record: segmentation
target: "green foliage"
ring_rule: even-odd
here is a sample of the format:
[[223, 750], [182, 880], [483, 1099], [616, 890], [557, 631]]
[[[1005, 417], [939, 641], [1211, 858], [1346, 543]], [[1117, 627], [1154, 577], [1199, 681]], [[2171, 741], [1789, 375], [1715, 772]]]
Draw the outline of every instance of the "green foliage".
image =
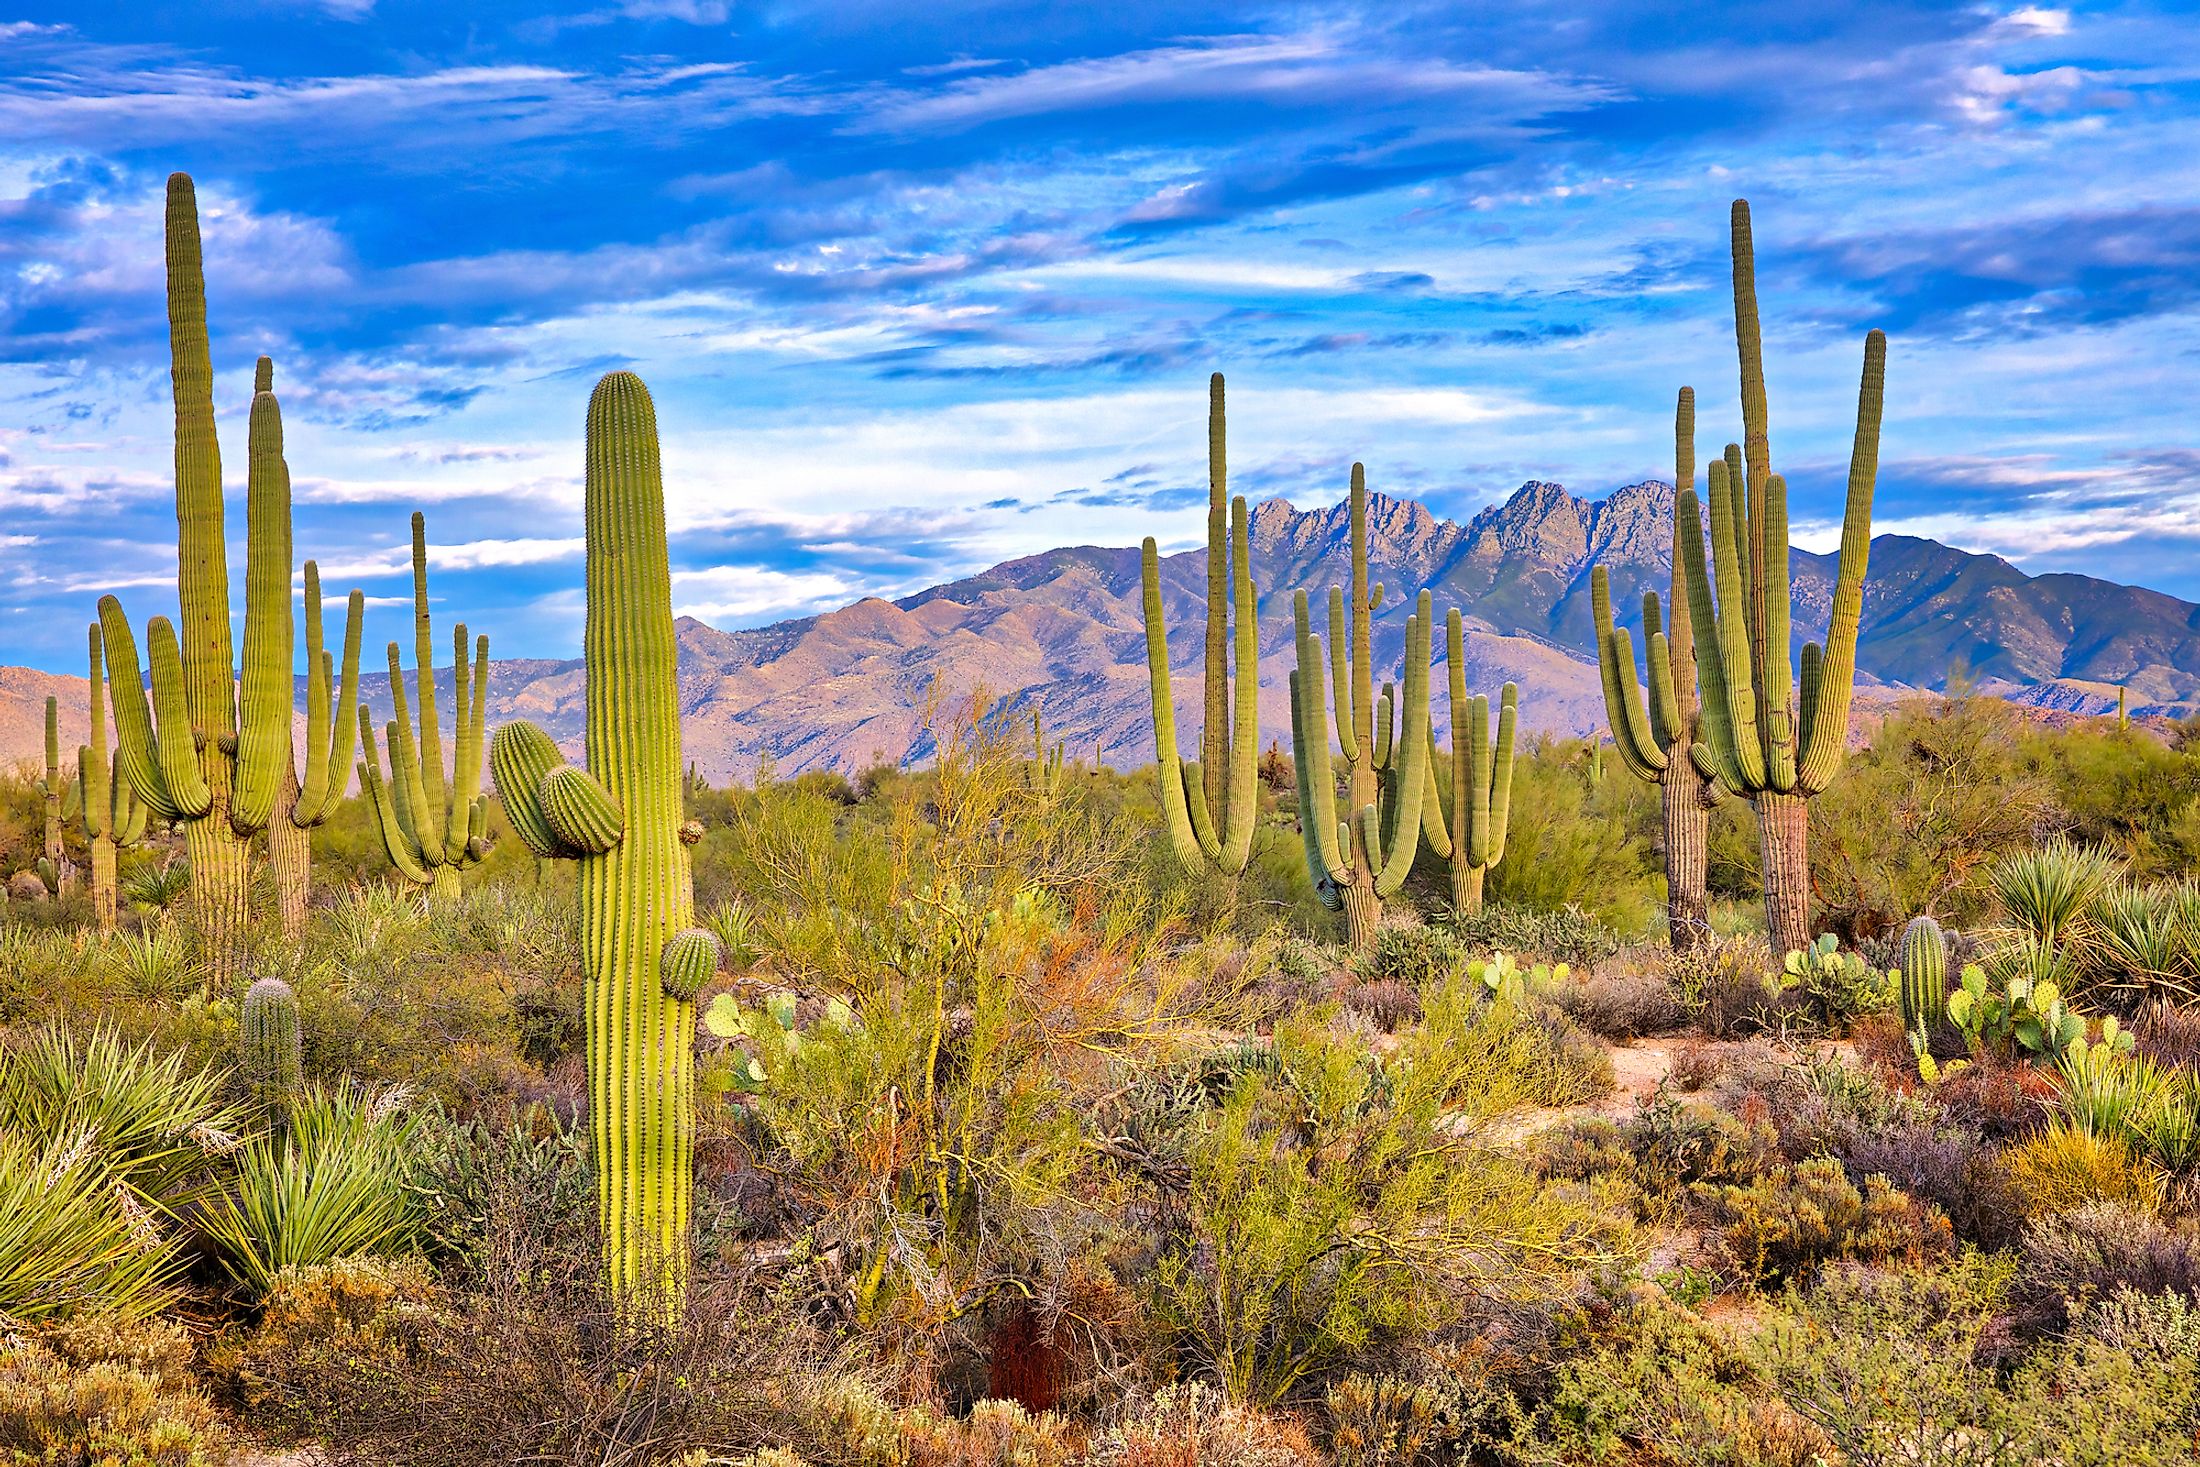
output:
[[1959, 988], [1948, 997], [1947, 1018], [1966, 1035], [1973, 1049], [2006, 1056], [2022, 1052], [2055, 1061], [2085, 1037], [2085, 1020], [2070, 1011], [2053, 980], [2036, 980], [2022, 972], [2009, 977], [1997, 993], [1989, 982], [1985, 968], [1975, 964], [1964, 967]]
[[192, 1373], [192, 1339], [181, 1326], [164, 1322], [94, 1318], [0, 1338], [0, 1462], [17, 1467], [222, 1467], [230, 1461], [230, 1435]]
[[1515, 763], [1506, 860], [1490, 870], [1488, 894], [1494, 904], [1551, 914], [1573, 908], [1596, 924], [1638, 931], [1650, 921], [1663, 900], [1661, 871], [1649, 838], [1657, 810], [1654, 788], [1632, 781], [1610, 781], [1588, 788], [1569, 766], [1566, 749], [1541, 734], [1530, 738]]
[[2107, 851], [2058, 838], [2039, 848], [2012, 853], [1995, 863], [1990, 873], [1991, 888], [2008, 920], [2044, 948], [2063, 948], [2082, 935], [2092, 908], [2119, 876], [2119, 865]]
[[1838, 1160], [1822, 1156], [1770, 1171], [1745, 1186], [1726, 1186], [1719, 1196], [1726, 1222], [1722, 1240], [1730, 1256], [1758, 1282], [1796, 1277], [1837, 1259], [1874, 1263], [1894, 1261], [1920, 1263], [1946, 1254], [1952, 1242], [1952, 1226], [1937, 1209], [1919, 1205], [1878, 1175], [1867, 1177], [1861, 1190], [1850, 1181]]
[[1808, 1011], [1838, 1032], [1844, 1031], [1860, 1017], [1889, 1010], [1895, 1003], [1901, 975], [1879, 970], [1859, 954], [1840, 952], [1835, 935], [1823, 933], [1810, 947], [1786, 953], [1780, 972], [1766, 978], [1767, 992], [1775, 997], [1790, 995], [1807, 1006]]
[[115, 1177], [81, 1133], [36, 1141], [29, 1130], [0, 1126], [0, 1315], [22, 1323], [83, 1312], [110, 1313], [135, 1318], [153, 1313], [170, 1299], [179, 1264], [151, 1215]]

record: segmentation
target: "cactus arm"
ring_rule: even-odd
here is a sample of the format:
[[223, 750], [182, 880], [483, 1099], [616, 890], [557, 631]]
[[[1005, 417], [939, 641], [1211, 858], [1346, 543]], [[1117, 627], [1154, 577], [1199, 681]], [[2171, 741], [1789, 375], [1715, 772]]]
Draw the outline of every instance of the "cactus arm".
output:
[[369, 726], [363, 732], [361, 751], [364, 756], [357, 770], [362, 789], [376, 811], [378, 827], [383, 837], [384, 849], [392, 865], [406, 881], [423, 886], [430, 884], [434, 877], [414, 858], [410, 842], [403, 833], [396, 811], [393, 807], [389, 786], [379, 774], [378, 761]]
[[[1208, 424], [1209, 492], [1207, 523], [1206, 586], [1203, 655], [1204, 679], [1204, 719], [1199, 757], [1204, 769], [1220, 781], [1230, 769], [1231, 731], [1228, 721], [1232, 711], [1228, 702], [1230, 637], [1226, 621], [1232, 594], [1230, 553], [1226, 538], [1229, 515], [1225, 446], [1224, 383], [1220, 372], [1211, 375]], [[1210, 813], [1216, 800], [1226, 795], [1220, 784], [1205, 793]]]
[[1184, 760], [1181, 765], [1180, 780], [1201, 864], [1218, 859], [1221, 854], [1221, 845], [1210, 809], [1206, 801], [1204, 771], [1198, 761]]
[[474, 843], [485, 838], [486, 805], [482, 791], [482, 770], [485, 756], [486, 708], [490, 664], [488, 635], [482, 633], [476, 638], [471, 707], [454, 710], [454, 715], [463, 714], [467, 717], [467, 729], [460, 746], [461, 763], [457, 770], [461, 794], [467, 809], [467, 822], [463, 837], [466, 850], [476, 861], [480, 858]]
[[1352, 600], [1350, 663], [1352, 671], [1352, 715], [1355, 743], [1364, 746], [1370, 742], [1374, 707], [1370, 612], [1380, 601], [1383, 589], [1377, 584], [1371, 595], [1368, 584], [1368, 556], [1366, 518], [1367, 494], [1363, 464], [1353, 463], [1350, 482], [1350, 529]]
[[[1744, 789], [1732, 752], [1734, 737], [1728, 719], [1729, 699], [1723, 658], [1716, 654], [1697, 663], [1703, 691], [1699, 713], [1700, 737], [1691, 750], [1692, 761], [1707, 779], [1716, 779], [1738, 794]], [[1677, 494], [1675, 510], [1680, 550], [1693, 624], [1717, 636], [1717, 619], [1713, 608], [1696, 496], [1692, 488]], [[1724, 474], [1718, 465], [1713, 474], [1723, 482]]]
[[1156, 542], [1149, 536], [1143, 543], [1141, 555], [1142, 588], [1149, 677], [1156, 744], [1156, 771], [1162, 813], [1171, 848], [1181, 868], [1196, 875], [1205, 861], [1189, 813], [1178, 750], [1173, 689], [1161, 602]]
[[1796, 768], [1796, 727], [1791, 707], [1792, 681], [1790, 626], [1791, 612], [1786, 484], [1782, 475], [1771, 475], [1765, 489], [1759, 527], [1763, 545], [1763, 653], [1758, 672], [1762, 687], [1763, 738], [1768, 789], [1785, 794], [1794, 788]]
[[[181, 619], [180, 670], [186, 677], [180, 701], [189, 713], [181, 727], [217, 745], [237, 732], [221, 463], [216, 435], [201, 242], [193, 181], [179, 172], [168, 179], [165, 234], [172, 387], [175, 420], [174, 451], [178, 529], [178, 588]], [[204, 814], [208, 805], [177, 794], [185, 816]]]
[[490, 743], [490, 768], [508, 821], [531, 851], [544, 859], [574, 856], [579, 853], [564, 846], [546, 819], [538, 796], [543, 778], [564, 761], [549, 736], [528, 721], [520, 720], [500, 728]]
[[165, 617], [153, 617], [148, 624], [152, 688], [157, 721], [155, 746], [165, 787], [183, 818], [203, 817], [211, 808], [212, 796], [201, 768], [198, 744], [187, 706], [187, 679], [175, 628]]
[[538, 794], [541, 813], [563, 847], [583, 856], [599, 855], [619, 845], [625, 833], [625, 816], [617, 801], [585, 769], [563, 763], [543, 776]]
[[102, 639], [110, 672], [109, 691], [117, 728], [116, 761], [139, 798], [168, 820], [182, 817], [166, 787], [157, 753], [157, 738], [133, 634], [117, 599], [111, 595], [102, 597], [98, 605]]
[[301, 796], [299, 823], [313, 827], [326, 822], [342, 798], [342, 785], [337, 772], [351, 766], [356, 731], [365, 726], [359, 721], [360, 660], [365, 618], [364, 592], [355, 588], [349, 594], [344, 642], [340, 672], [329, 663], [329, 655], [324, 649], [322, 674], [324, 686], [333, 685], [337, 688], [337, 704], [330, 723], [328, 748], [324, 765], [326, 774], [319, 800], [309, 803]]
[[290, 490], [278, 401], [272, 389], [272, 364], [264, 355], [258, 362], [249, 431], [246, 588], [246, 613], [239, 692], [239, 741], [229, 813], [232, 826], [242, 832], [260, 831], [270, 823], [281, 786], [283, 762], [292, 760], [294, 623], [291, 584]]
[[[1259, 738], [1259, 658], [1257, 596], [1250, 569], [1248, 509], [1242, 495], [1232, 501], [1234, 652], [1235, 683], [1232, 734], [1228, 750], [1229, 773], [1220, 866], [1226, 874], [1236, 875], [1246, 868], [1259, 818], [1258, 752]], [[1220, 392], [1220, 377], [1217, 373], [1215, 391]]]
[[89, 743], [80, 751], [79, 781], [83, 788], [86, 835], [95, 839], [112, 831], [116, 822], [111, 792], [112, 784], [108, 750], [108, 693], [105, 680], [101, 627], [95, 622], [88, 626], [88, 677]]
[[1445, 822], [1445, 812], [1448, 802], [1442, 784], [1441, 772], [1444, 761], [1437, 748], [1431, 718], [1428, 739], [1428, 772], [1424, 780], [1421, 816], [1421, 840], [1439, 860], [1449, 861], [1453, 857], [1454, 849], [1449, 830]]
[[[1666, 755], [1644, 720], [1631, 643], [1625, 631], [1614, 624], [1607, 569], [1599, 564], [1591, 572], [1592, 615], [1607, 719], [1623, 764], [1637, 777], [1653, 783], [1667, 764]], [[1653, 598], [1646, 598], [1646, 615]]]
[[1330, 755], [1330, 733], [1323, 691], [1324, 683], [1321, 642], [1310, 630], [1306, 596], [1302, 590], [1295, 598], [1295, 627], [1298, 650], [1298, 678], [1301, 692], [1295, 750], [1297, 761], [1306, 766], [1313, 802], [1311, 810], [1302, 812], [1302, 824], [1309, 826], [1320, 864], [1313, 874], [1318, 878], [1324, 875], [1341, 886], [1352, 874], [1343, 857], [1337, 821], [1334, 767]]
[[1377, 896], [1388, 901], [1403, 885], [1417, 857], [1420, 822], [1415, 816], [1422, 807], [1431, 746], [1428, 686], [1433, 617], [1431, 594], [1425, 590], [1419, 595], [1416, 613], [1408, 619], [1401, 733], [1397, 741], [1398, 761], [1394, 807], [1400, 813], [1393, 823], [1391, 847], [1374, 883]]
[[[471, 719], [471, 666], [468, 659], [467, 627], [462, 622], [453, 629], [453, 659], [454, 757], [449, 804], [443, 830], [435, 837], [443, 843], [446, 862], [454, 865], [464, 862], [474, 790], [469, 789], [468, 771]], [[474, 784], [478, 785], [478, 752], [475, 756]]]
[[1712, 538], [1720, 608], [1716, 622], [1727, 695], [1726, 725], [1730, 731], [1731, 756], [1747, 791], [1765, 788], [1764, 749], [1757, 723], [1752, 661], [1749, 602], [1742, 588], [1743, 561], [1746, 553], [1737, 536], [1740, 532], [1738, 517], [1743, 487], [1714, 469], [1712, 480]]
[[324, 621], [318, 565], [309, 558], [303, 568], [307, 713], [305, 773], [294, 796], [289, 816], [294, 825], [307, 829], [325, 799], [329, 780], [333, 690], [330, 659], [324, 648]]
[[[1726, 473], [1725, 483], [1730, 486], [1737, 506], [1743, 504], [1746, 479], [1741, 449], [1738, 444], [1729, 443], [1720, 462], [1725, 465]], [[1740, 608], [1751, 598], [1750, 567], [1745, 553], [1737, 568], [1742, 588], [1742, 600], [1736, 603], [1736, 616], [1745, 616]], [[1712, 493], [1711, 479], [1707, 475], [1707, 495]], [[1746, 509], [1737, 508], [1737, 516], [1746, 515]], [[1721, 601], [1721, 615], [1725, 615], [1725, 602]]]
[[[1696, 704], [1696, 679], [1692, 615], [1688, 600], [1679, 543], [1680, 526], [1676, 516], [1667, 600], [1669, 616], [1666, 630], [1672, 658], [1674, 700], [1669, 745], [1692, 736]], [[1695, 489], [1695, 396], [1691, 387], [1683, 386], [1677, 395], [1675, 429], [1675, 492]]]
[[1469, 739], [1467, 748], [1466, 837], [1462, 846], [1466, 864], [1477, 867], [1488, 865], [1488, 840], [1490, 824], [1490, 763], [1488, 698], [1483, 695], [1476, 695], [1469, 701], [1467, 723]]
[[83, 816], [88, 827], [90, 823], [92, 804], [85, 796], [85, 770], [90, 761], [89, 746], [79, 745], [79, 758], [75, 772], [64, 784], [61, 812], [63, 822], [72, 822]]
[[1388, 769], [1392, 761], [1396, 691], [1391, 683], [1385, 682], [1376, 698], [1373, 742], [1372, 767], [1379, 771]]
[[1328, 612], [1330, 674], [1337, 713], [1336, 740], [1348, 763], [1356, 763], [1361, 757], [1361, 745], [1356, 735], [1356, 721], [1353, 711], [1353, 682], [1348, 660], [1350, 637], [1343, 589], [1332, 586], [1329, 593]]
[[427, 584], [427, 552], [423, 515], [416, 511], [412, 517], [412, 554], [418, 731], [417, 752], [410, 760], [419, 782], [414, 806], [425, 855], [431, 865], [444, 861], [440, 827], [448, 798], [443, 776], [441, 727], [434, 683], [434, 650]]
[[1884, 391], [1886, 340], [1876, 329], [1867, 336], [1831, 620], [1825, 646], [1820, 692], [1813, 702], [1814, 716], [1803, 729], [1804, 747], [1797, 785], [1808, 794], [1824, 790], [1838, 771], [1844, 758], [1855, 667], [1855, 655], [1871, 537], [1870, 518], [1877, 470]]
[[1647, 649], [1647, 658], [1650, 680], [1651, 734], [1661, 751], [1685, 740], [1689, 735], [1688, 721], [1679, 714], [1673, 653], [1668, 636], [1661, 632], [1650, 637]]
[[114, 824], [117, 830], [115, 837], [116, 845], [123, 847], [134, 846], [142, 838], [149, 814], [148, 807], [135, 799], [128, 784], [117, 769], [110, 777], [109, 782], [114, 803]]
[[[432, 867], [444, 864], [435, 810], [426, 789], [422, 754], [415, 742], [402, 677], [399, 645], [388, 643], [387, 653], [394, 718], [385, 728], [395, 809], [408, 842], [414, 847], [422, 864]], [[363, 722], [363, 731], [372, 726]]]
[[1502, 860], [1509, 826], [1510, 788], [1513, 776], [1518, 694], [1516, 684], [1508, 681], [1502, 688], [1489, 801], [1489, 828], [1486, 865], [1494, 865]]
[[1324, 906], [1334, 911], [1342, 906], [1331, 885], [1330, 853], [1335, 849], [1334, 795], [1324, 791], [1318, 798], [1309, 772], [1313, 761], [1305, 754], [1308, 744], [1305, 696], [1299, 671], [1294, 667], [1288, 675], [1295, 751], [1294, 770], [1297, 785], [1299, 820], [1309, 879]]

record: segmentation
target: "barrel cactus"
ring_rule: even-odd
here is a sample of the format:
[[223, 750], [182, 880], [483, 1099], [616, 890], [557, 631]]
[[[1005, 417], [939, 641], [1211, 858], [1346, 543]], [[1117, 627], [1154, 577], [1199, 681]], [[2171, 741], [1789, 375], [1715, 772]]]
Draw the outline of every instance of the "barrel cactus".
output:
[[290, 985], [279, 978], [267, 977], [255, 981], [248, 989], [239, 1010], [239, 1035], [242, 1071], [255, 1096], [265, 1103], [281, 1103], [297, 1093], [301, 1083], [302, 1065], [301, 1031], [296, 996]]
[[1933, 917], [1921, 915], [1913, 919], [1905, 929], [1898, 951], [1900, 1016], [1906, 1033], [1925, 1034], [1947, 1013], [1947, 945], [1944, 933]]
[[[1246, 869], [1258, 815], [1258, 683], [1257, 596], [1250, 572], [1247, 508], [1243, 497], [1226, 498], [1224, 378], [1218, 373], [1211, 376], [1209, 422], [1209, 498], [1204, 645], [1204, 718], [1198, 762], [1180, 759], [1156, 541], [1146, 538], [1141, 557], [1143, 608], [1161, 807], [1168, 838], [1180, 866], [1193, 876], [1211, 868], [1233, 877]], [[1234, 615], [1235, 684], [1230, 679]]]
[[660, 1315], [677, 1308], [686, 1276], [694, 1139], [693, 1000], [719, 961], [716, 940], [694, 924], [689, 848], [701, 835], [700, 825], [685, 821], [676, 656], [657, 431], [651, 397], [638, 376], [616, 371], [598, 382], [588, 409], [586, 471], [586, 770], [566, 763], [547, 734], [524, 720], [498, 729], [489, 752], [498, 795], [516, 832], [538, 856], [577, 861], [582, 947], [588, 987], [587, 1039], [594, 1157], [607, 1279], [620, 1295]]
[[1884, 393], [1886, 337], [1875, 329], [1866, 338], [1839, 556], [1827, 641], [1801, 649], [1799, 703], [1790, 651], [1790, 555], [1786, 482], [1772, 470], [1749, 208], [1737, 199], [1731, 217], [1734, 301], [1745, 440], [1709, 466], [1711, 564], [1708, 569], [1696, 494], [1687, 486], [1676, 493], [1676, 525], [1691, 620], [1717, 651], [1700, 662], [1703, 692], [1699, 737], [1689, 751], [1699, 773], [1751, 801], [1758, 815], [1768, 938], [1777, 952], [1800, 950], [1810, 945], [1807, 801], [1830, 785], [1845, 759]]
[[406, 697], [399, 644], [392, 642], [386, 648], [394, 718], [384, 727], [390, 756], [388, 778], [383, 779], [369, 710], [359, 709], [364, 789], [374, 807], [388, 858], [401, 877], [425, 890], [432, 906], [449, 905], [460, 893], [460, 871], [478, 863], [487, 851], [487, 807], [481, 784], [489, 658], [487, 635], [477, 638], [469, 671], [467, 626], [458, 624], [453, 636], [454, 748], [450, 776], [444, 775], [441, 725], [435, 692], [433, 631], [429, 606], [424, 516], [412, 515], [412, 562], [414, 593], [416, 735]]

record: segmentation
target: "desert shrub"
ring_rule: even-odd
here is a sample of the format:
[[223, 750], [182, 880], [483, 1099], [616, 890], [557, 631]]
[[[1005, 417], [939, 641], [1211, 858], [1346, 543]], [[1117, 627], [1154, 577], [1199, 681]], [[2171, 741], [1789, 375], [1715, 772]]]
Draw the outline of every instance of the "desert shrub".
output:
[[1610, 1039], [1623, 1040], [1664, 1032], [1678, 1026], [1682, 1009], [1661, 974], [1635, 968], [1599, 970], [1553, 989], [1552, 998], [1565, 1012], [1591, 1032]]
[[1762, 1118], [1746, 1121], [1719, 1107], [1679, 1099], [1663, 1086], [1637, 1103], [1636, 1113], [1620, 1126], [1620, 1135], [1633, 1159], [1637, 1178], [1648, 1193], [1669, 1194], [1703, 1182], [1717, 1185], [1746, 1184], [1779, 1162], [1777, 1134]]
[[1548, 913], [1575, 905], [1599, 920], [1629, 930], [1642, 930], [1657, 912], [1662, 895], [1659, 866], [1644, 835], [1654, 818], [1654, 791], [1632, 779], [1607, 780], [1592, 790], [1561, 751], [1540, 735], [1526, 741], [1514, 768], [1511, 813], [1504, 859], [1490, 870], [1487, 890], [1491, 901]]
[[2011, 1150], [2007, 1165], [2028, 1216], [2051, 1216], [2098, 1202], [2150, 1212], [2161, 1206], [2162, 1177], [2121, 1134], [2095, 1135], [2058, 1119]]
[[1419, 1021], [1422, 1011], [1420, 993], [1416, 987], [1394, 979], [1384, 979], [1359, 984], [1346, 992], [1340, 1002], [1347, 1011], [1362, 1016], [1383, 1033], [1393, 1033], [1401, 1027]]
[[1505, 1043], [1529, 1055], [1526, 1073], [1532, 1083], [1528, 1095], [1533, 1104], [1556, 1107], [1590, 1103], [1612, 1092], [1614, 1075], [1611, 1058], [1596, 1038], [1556, 1007], [1546, 1003], [1532, 1002], [1523, 1005], [1508, 1028], [1493, 1025], [1469, 1035], [1472, 1041], [1486, 1035], [1493, 1044], [1503, 1035]]
[[1957, 1240], [1995, 1250], [2015, 1244], [2023, 1228], [2022, 1200], [1998, 1151], [1974, 1129], [1920, 1116], [1904, 1116], [1881, 1125], [1851, 1123], [1834, 1128], [1828, 1147], [1854, 1181], [1879, 1175], [1918, 1201], [1938, 1208], [1949, 1220]]
[[597, 1219], [591, 1153], [585, 1128], [564, 1126], [556, 1116], [539, 1111], [521, 1116], [517, 1124], [499, 1126], [478, 1120], [464, 1124], [430, 1111], [414, 1139], [420, 1242], [448, 1276], [480, 1288], [487, 1285], [486, 1271], [504, 1236], [514, 1229], [525, 1233], [545, 1256], [585, 1261]]
[[2131, 1026], [2136, 1051], [2166, 1066], [2188, 1070], [2200, 1070], [2200, 1007], [2157, 1001], [2144, 1009]]
[[2097, 1203], [2035, 1220], [2026, 1229], [2018, 1254], [2017, 1273], [2009, 1296], [2018, 1325], [2032, 1332], [2060, 1331], [2086, 1305], [2126, 1288], [2145, 1294], [2172, 1294], [2200, 1304], [2200, 1234], [2191, 1223], [2171, 1223], [2142, 1211]]
[[1069, 1467], [1082, 1460], [1082, 1436], [1073, 1426], [1050, 1413], [1031, 1414], [1012, 1401], [984, 1400], [976, 1403], [964, 1419], [942, 1420], [921, 1409], [904, 1414], [897, 1424], [897, 1467]]
[[1900, 1261], [1915, 1264], [1946, 1254], [1953, 1236], [1948, 1221], [1937, 1209], [1917, 1203], [1878, 1175], [1867, 1177], [1861, 1192], [1833, 1158], [1821, 1157], [1770, 1171], [1745, 1186], [1725, 1186], [1718, 1195], [1725, 1222], [1721, 1240], [1727, 1255], [1759, 1282], [1803, 1276], [1836, 1259], [1873, 1263]]
[[1394, 982], [1418, 989], [1439, 982], [1453, 973], [1464, 963], [1468, 952], [1452, 933], [1432, 925], [1386, 921], [1376, 932], [1366, 950], [1354, 959], [1354, 965], [1364, 982]]
[[1092, 1467], [1313, 1467], [1319, 1459], [1301, 1427], [1234, 1403], [1203, 1382], [1192, 1381], [1163, 1389], [1147, 1402], [1124, 1413], [1124, 1418], [1094, 1440], [1088, 1459]]
[[1748, 1353], [1685, 1310], [1654, 1296], [1621, 1312], [1601, 1338], [1559, 1368], [1547, 1398], [1525, 1409], [1515, 1406], [1505, 1460], [1575, 1464], [1626, 1462], [1676, 1467], [1716, 1464], [1724, 1467], [1804, 1467], [1820, 1459], [1824, 1441], [1769, 1394], [1761, 1371]]
[[1561, 962], [1580, 967], [1590, 966], [1617, 953], [1623, 943], [1619, 931], [1572, 904], [1547, 909], [1493, 902], [1476, 914], [1448, 913], [1442, 922], [1464, 950], [1472, 952], [1502, 951], [1551, 962]]
[[258, 1137], [236, 1154], [234, 1174], [205, 1207], [199, 1225], [233, 1277], [255, 1293], [264, 1294], [285, 1269], [325, 1263], [354, 1255], [400, 1250], [411, 1243], [414, 1221], [412, 1140], [420, 1122], [401, 1093], [315, 1089], [291, 1103], [282, 1132]]
[[1719, 939], [1670, 956], [1667, 982], [1687, 1019], [1711, 1037], [1733, 1037], [1759, 1026], [1760, 1016], [1770, 1008], [1764, 980], [1776, 965], [1764, 943], [1756, 938]]
[[361, 1374], [406, 1370], [413, 1337], [421, 1321], [445, 1304], [445, 1296], [425, 1264], [416, 1259], [393, 1262], [354, 1258], [282, 1270], [262, 1298], [257, 1321], [222, 1338], [208, 1351], [207, 1368], [227, 1396], [261, 1429], [283, 1436], [310, 1436], [318, 1421], [346, 1410], [340, 1395]]
[[1447, 1380], [1423, 1381], [1395, 1375], [1372, 1376], [1353, 1374], [1330, 1387], [1324, 1402], [1328, 1425], [1328, 1448], [1337, 1467], [1440, 1467], [1458, 1460], [1471, 1430], [1468, 1407], [1456, 1382]]
[[2058, 1090], [2053, 1072], [2022, 1060], [2014, 1062], [1984, 1057], [1945, 1077], [1930, 1090], [1930, 1097], [1951, 1121], [1978, 1129], [1989, 1142], [2004, 1143], [2029, 1137], [2047, 1123], [2050, 1106]]
[[0, 1461], [32, 1467], [222, 1467], [231, 1460], [229, 1434], [191, 1373], [192, 1349], [184, 1329], [163, 1321], [89, 1318], [23, 1335], [0, 1335]]
[[0, 1317], [27, 1323], [89, 1310], [134, 1318], [153, 1313], [169, 1299], [178, 1265], [169, 1243], [146, 1210], [115, 1182], [82, 1141], [62, 1139], [37, 1145], [26, 1131], [0, 1129]]

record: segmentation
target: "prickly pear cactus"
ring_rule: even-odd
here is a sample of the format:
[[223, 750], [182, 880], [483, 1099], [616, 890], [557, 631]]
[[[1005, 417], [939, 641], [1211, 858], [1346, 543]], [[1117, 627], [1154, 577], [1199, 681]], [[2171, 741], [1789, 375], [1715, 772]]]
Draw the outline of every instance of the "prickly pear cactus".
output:
[[537, 855], [578, 862], [593, 1138], [606, 1273], [610, 1286], [637, 1309], [662, 1314], [677, 1310], [686, 1279], [694, 1136], [694, 999], [720, 963], [716, 937], [694, 925], [689, 849], [702, 829], [684, 818], [684, 784], [661, 470], [653, 403], [639, 377], [618, 371], [599, 381], [588, 410], [586, 470], [586, 769], [568, 765], [545, 733], [524, 721], [497, 730], [489, 754], [498, 792], [514, 829]]

